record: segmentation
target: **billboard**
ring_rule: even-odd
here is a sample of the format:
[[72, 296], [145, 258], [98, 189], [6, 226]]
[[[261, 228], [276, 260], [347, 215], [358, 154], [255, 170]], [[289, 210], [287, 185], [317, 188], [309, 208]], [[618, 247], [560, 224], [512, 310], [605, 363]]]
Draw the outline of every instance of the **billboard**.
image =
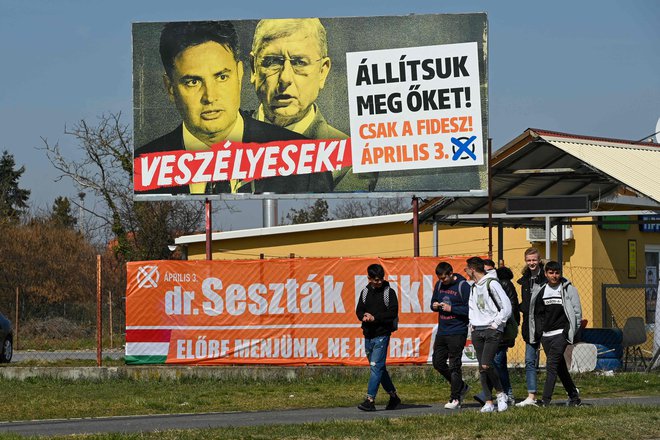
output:
[[[367, 365], [361, 325], [355, 313], [357, 302], [363, 288], [367, 285], [366, 267], [376, 262], [383, 265], [387, 279], [397, 294], [399, 309], [398, 330], [393, 333], [389, 349], [388, 363], [415, 364], [430, 363], [439, 314], [430, 310], [432, 293], [436, 281], [435, 268], [440, 259], [431, 257], [379, 259], [369, 258], [325, 258], [221, 261], [148, 261], [127, 263], [126, 320], [126, 334], [125, 359], [128, 364], [185, 364], [208, 365], [241, 364], [306, 365]], [[442, 258], [459, 272], [465, 267], [465, 258]], [[474, 352], [469, 341], [464, 351], [464, 362], [476, 363]]]
[[136, 201], [181, 198], [294, 198], [304, 195], [329, 197], [423, 195], [485, 195], [487, 191], [486, 144], [488, 135], [487, 54], [487, 17], [484, 13], [376, 17], [281, 19], [148, 23], [133, 23], [134, 147], [134, 194]]

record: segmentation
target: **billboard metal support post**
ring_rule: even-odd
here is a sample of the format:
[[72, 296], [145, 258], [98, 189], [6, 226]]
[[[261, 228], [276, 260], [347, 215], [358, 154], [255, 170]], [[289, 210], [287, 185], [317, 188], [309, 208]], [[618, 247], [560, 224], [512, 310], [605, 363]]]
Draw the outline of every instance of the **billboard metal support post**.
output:
[[209, 199], [205, 199], [205, 210], [206, 228], [205, 233], [206, 231], [206, 260], [212, 260], [212, 203]]
[[414, 196], [412, 197], [413, 219], [413, 228], [414, 250], [414, 257], [419, 257], [419, 224], [418, 207], [419, 201], [418, 197]]

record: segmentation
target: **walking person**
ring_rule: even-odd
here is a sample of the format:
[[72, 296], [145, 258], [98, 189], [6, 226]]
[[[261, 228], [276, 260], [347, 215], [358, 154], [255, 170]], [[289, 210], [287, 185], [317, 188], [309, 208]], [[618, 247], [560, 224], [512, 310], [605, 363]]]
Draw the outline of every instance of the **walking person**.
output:
[[393, 410], [401, 403], [400, 399], [386, 367], [386, 361], [391, 333], [395, 330], [398, 319], [398, 300], [395, 291], [385, 279], [384, 268], [379, 264], [371, 264], [367, 269], [368, 285], [362, 290], [357, 302], [356, 311], [357, 318], [362, 322], [362, 329], [365, 340], [365, 349], [370, 368], [370, 376], [367, 389], [366, 399], [357, 407], [362, 411], [376, 411], [375, 400], [380, 384], [390, 397], [386, 410]]
[[433, 348], [432, 362], [434, 368], [450, 383], [450, 398], [444, 409], [458, 409], [469, 390], [469, 386], [464, 381], [462, 377], [462, 357], [467, 338], [468, 324], [470, 285], [462, 275], [453, 272], [453, 268], [448, 262], [440, 262], [435, 269], [438, 280], [434, 288], [431, 300], [431, 310], [438, 313], [438, 325]]
[[469, 323], [472, 331], [471, 335], [479, 365], [480, 381], [485, 402], [480, 412], [495, 412], [495, 407], [493, 403], [492, 391], [493, 387], [497, 394], [497, 411], [504, 411], [508, 410], [507, 396], [504, 392], [500, 379], [493, 365], [494, 357], [502, 340], [502, 336], [506, 322], [511, 314], [511, 304], [501, 285], [493, 273], [486, 273], [483, 260], [478, 257], [472, 257], [467, 260], [466, 274], [474, 281], [469, 301]]
[[530, 247], [524, 253], [525, 267], [521, 278], [517, 281], [521, 286], [521, 297], [520, 310], [522, 313], [522, 321], [521, 334], [526, 344], [525, 351], [525, 370], [528, 395], [524, 400], [515, 405], [519, 407], [532, 406], [537, 406], [536, 394], [538, 389], [537, 386], [537, 376], [539, 345], [540, 336], [536, 337], [532, 332], [530, 335], [530, 327], [532, 315], [530, 315], [530, 306], [536, 299], [541, 288], [546, 282], [545, 276], [539, 250], [534, 247]]
[[581, 405], [578, 391], [571, 377], [565, 360], [564, 353], [569, 344], [572, 344], [582, 318], [581, 304], [577, 290], [570, 281], [562, 277], [560, 263], [553, 261], [548, 261], [544, 269], [547, 281], [535, 301], [531, 304], [530, 313], [533, 317], [530, 328], [535, 331], [538, 326], [541, 333], [541, 341], [546, 357], [546, 368], [547, 374], [542, 396], [541, 406], [549, 406], [553, 395], [557, 377], [559, 377], [569, 398], [568, 405], [573, 406]]
[[[517, 331], [515, 336], [509, 337], [505, 332], [494, 358], [494, 366], [500, 379], [504, 391], [507, 395], [507, 402], [509, 406], [515, 405], [515, 399], [508, 369], [508, 349], [514, 347], [517, 335]], [[515, 321], [516, 326], [519, 326], [520, 320], [519, 302], [517, 292], [512, 282], [513, 276], [512, 270], [504, 266], [495, 269], [493, 260], [484, 260], [484, 266], [487, 273], [494, 270], [498, 279], [511, 303], [512, 311], [512, 316]], [[483, 393], [481, 392], [473, 397], [482, 405], [485, 403]]]

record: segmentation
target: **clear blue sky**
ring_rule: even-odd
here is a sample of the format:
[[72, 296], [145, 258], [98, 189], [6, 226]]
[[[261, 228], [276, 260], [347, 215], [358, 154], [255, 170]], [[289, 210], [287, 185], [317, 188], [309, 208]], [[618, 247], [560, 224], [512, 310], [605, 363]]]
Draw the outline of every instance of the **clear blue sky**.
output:
[[[312, 2], [308, 0], [227, 2], [200, 0], [194, 2], [152, 1], [33, 0], [25, 1], [0, 0], [0, 128], [2, 135], [0, 150], [8, 150], [14, 155], [18, 165], [27, 167], [20, 186], [32, 190], [31, 203], [34, 208], [47, 208], [60, 195], [75, 198], [77, 192], [69, 180], [55, 182], [57, 174], [39, 148], [42, 136], [52, 142], [59, 141], [65, 152], [76, 151], [70, 139], [63, 134], [64, 127], [82, 119], [92, 120], [102, 113], [122, 111], [125, 122], [132, 123], [131, 23], [137, 21], [168, 21], [214, 19], [250, 19], [288, 17], [324, 17], [487, 12], [489, 23], [489, 131], [496, 149], [531, 127], [589, 135], [637, 140], [654, 132], [660, 113], [660, 2], [655, 0], [588, 1], [556, 0], [551, 2], [515, 1], [454, 1], [406, 0]], [[261, 226], [260, 201], [235, 203], [242, 212], [232, 215], [222, 211], [215, 228], [232, 229]], [[292, 203], [281, 201], [280, 213], [286, 212]]]

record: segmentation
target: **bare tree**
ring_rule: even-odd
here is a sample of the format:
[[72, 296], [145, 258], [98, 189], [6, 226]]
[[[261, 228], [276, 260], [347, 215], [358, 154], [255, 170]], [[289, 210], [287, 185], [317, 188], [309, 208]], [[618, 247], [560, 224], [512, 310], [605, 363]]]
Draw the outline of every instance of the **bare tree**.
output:
[[395, 214], [406, 212], [410, 209], [410, 202], [404, 198], [379, 198], [377, 199], [350, 199], [343, 201], [332, 210], [333, 216], [338, 219], [347, 219], [354, 218]]
[[116, 252], [127, 260], [168, 258], [167, 245], [171, 243], [175, 235], [191, 233], [199, 229], [204, 213], [201, 202], [133, 202], [133, 158], [132, 135], [128, 126], [121, 121], [121, 112], [101, 115], [95, 125], [82, 119], [71, 127], [65, 127], [64, 133], [74, 139], [80, 158], [73, 158], [64, 153], [58, 142], [53, 144], [43, 137], [43, 149], [53, 166], [61, 173], [60, 178], [66, 177], [72, 179], [80, 193], [91, 192], [100, 200], [101, 207], [87, 206], [73, 202], [97, 220], [96, 224], [116, 239]]

